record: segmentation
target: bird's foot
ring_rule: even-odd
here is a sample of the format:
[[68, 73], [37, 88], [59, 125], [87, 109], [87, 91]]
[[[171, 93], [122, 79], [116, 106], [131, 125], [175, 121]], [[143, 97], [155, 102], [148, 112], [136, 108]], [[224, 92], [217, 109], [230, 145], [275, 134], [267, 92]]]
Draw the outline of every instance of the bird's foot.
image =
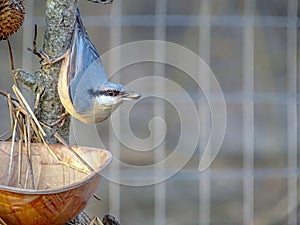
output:
[[58, 123], [60, 128], [61, 127], [64, 125], [64, 124], [66, 120], [69, 115], [69, 113], [67, 112], [62, 113], [60, 116], [59, 116], [57, 120], [50, 124], [47, 125], [50, 127], [52, 127], [57, 125]]

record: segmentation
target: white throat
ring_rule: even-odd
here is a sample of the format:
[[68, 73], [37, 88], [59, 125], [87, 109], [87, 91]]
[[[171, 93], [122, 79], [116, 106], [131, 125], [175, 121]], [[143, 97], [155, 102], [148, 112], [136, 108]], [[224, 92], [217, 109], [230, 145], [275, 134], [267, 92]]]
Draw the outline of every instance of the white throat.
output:
[[108, 106], [117, 104], [122, 101], [122, 99], [117, 97], [108, 96], [102, 95], [98, 96], [97, 95], [97, 99], [96, 97], [98, 103], [101, 105], [106, 105]]

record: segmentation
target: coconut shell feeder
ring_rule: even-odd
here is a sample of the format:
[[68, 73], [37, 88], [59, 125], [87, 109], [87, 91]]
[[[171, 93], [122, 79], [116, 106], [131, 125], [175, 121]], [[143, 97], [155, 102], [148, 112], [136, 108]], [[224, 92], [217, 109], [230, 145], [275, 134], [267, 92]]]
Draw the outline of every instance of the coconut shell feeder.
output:
[[[13, 86], [13, 90], [17, 98], [13, 98], [8, 94], [2, 93], [2, 95], [6, 95], [11, 119], [11, 137], [9, 141], [0, 141], [0, 224], [6, 225], [43, 225], [47, 224], [58, 225], [64, 224], [79, 214], [86, 206], [89, 199], [93, 196], [97, 189], [101, 178], [100, 171], [108, 165], [112, 158], [112, 154], [105, 150], [85, 147], [73, 146], [69, 146], [56, 134], [57, 139], [63, 144], [47, 144], [44, 139], [43, 124], [39, 123], [21, 93], [16, 86]], [[33, 140], [40, 143], [32, 143]]]
[[[85, 208], [88, 201], [96, 191], [100, 181], [100, 177], [99, 172], [111, 161], [111, 154], [105, 150], [81, 147], [72, 147], [75, 152], [95, 170], [87, 173], [80, 166], [81, 162], [69, 151], [68, 147], [61, 145], [48, 145], [54, 152], [61, 156], [66, 163], [70, 164], [70, 166], [63, 164], [51, 155], [43, 144], [31, 144], [31, 151], [32, 166], [34, 173], [33, 177], [28, 176], [29, 166], [24, 163], [20, 171], [12, 170], [8, 180], [11, 145], [11, 142], [0, 142], [0, 152], [2, 160], [0, 167], [0, 204], [0, 216], [7, 224], [30, 225], [41, 225], [48, 224], [59, 225], [64, 224], [74, 217]], [[17, 151], [13, 155], [13, 165], [18, 165], [20, 158], [27, 158], [27, 153], [23, 147], [21, 154]], [[30, 186], [34, 178], [35, 189], [31, 189], [23, 188], [27, 185]], [[12, 166], [14, 168], [19, 166]]]

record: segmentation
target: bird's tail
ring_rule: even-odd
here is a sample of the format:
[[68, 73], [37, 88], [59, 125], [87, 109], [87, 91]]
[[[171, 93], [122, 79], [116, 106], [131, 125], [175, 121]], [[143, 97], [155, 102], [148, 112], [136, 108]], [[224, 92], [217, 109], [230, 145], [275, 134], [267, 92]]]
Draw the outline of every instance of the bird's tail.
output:
[[88, 34], [83, 24], [80, 13], [79, 9], [77, 7], [76, 12], [76, 17], [75, 28], [75, 32], [77, 32], [74, 37], [82, 37], [85, 43], [86, 48], [87, 47], [93, 52], [94, 56], [95, 57], [100, 59], [100, 57], [95, 47], [89, 38]]

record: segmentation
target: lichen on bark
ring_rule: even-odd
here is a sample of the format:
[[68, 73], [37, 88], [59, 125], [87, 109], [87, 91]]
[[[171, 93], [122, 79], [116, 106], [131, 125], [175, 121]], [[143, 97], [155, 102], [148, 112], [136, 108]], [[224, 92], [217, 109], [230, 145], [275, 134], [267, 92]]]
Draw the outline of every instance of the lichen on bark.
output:
[[[74, 27], [77, 3], [77, 0], [46, 0], [46, 22], [43, 47], [42, 51], [52, 59], [54, 59], [64, 54], [70, 46], [71, 44]], [[61, 64], [60, 60], [56, 63], [43, 65], [40, 70], [35, 73], [36, 80], [40, 87], [37, 91], [42, 91], [42, 93], [38, 110], [38, 117], [41, 122], [47, 124], [53, 124], [64, 112], [64, 108], [60, 102], [59, 96], [57, 90], [58, 78]], [[53, 126], [51, 131], [47, 132], [48, 136], [47, 141], [50, 143], [57, 143], [56, 139], [52, 134], [57, 131], [68, 142], [70, 120], [68, 116], [62, 127], [60, 123]]]
[[[71, 45], [76, 13], [77, 4], [77, 0], [46, 0], [46, 28], [44, 36], [43, 52], [52, 59], [54, 59], [64, 54]], [[43, 65], [40, 71], [35, 72], [37, 83], [42, 86], [36, 90], [42, 90], [41, 100], [40, 100], [38, 116], [40, 121], [46, 124], [53, 124], [64, 112], [64, 108], [60, 101], [57, 89], [58, 80], [61, 64], [60, 60], [56, 63]], [[67, 142], [69, 137], [69, 131], [70, 119], [68, 115], [62, 127], [59, 123], [53, 126], [51, 131], [47, 131], [48, 137], [48, 143], [56, 143], [57, 139], [51, 135], [57, 131]], [[82, 224], [88, 224], [89, 217], [84, 212], [79, 216], [66, 224]]]

